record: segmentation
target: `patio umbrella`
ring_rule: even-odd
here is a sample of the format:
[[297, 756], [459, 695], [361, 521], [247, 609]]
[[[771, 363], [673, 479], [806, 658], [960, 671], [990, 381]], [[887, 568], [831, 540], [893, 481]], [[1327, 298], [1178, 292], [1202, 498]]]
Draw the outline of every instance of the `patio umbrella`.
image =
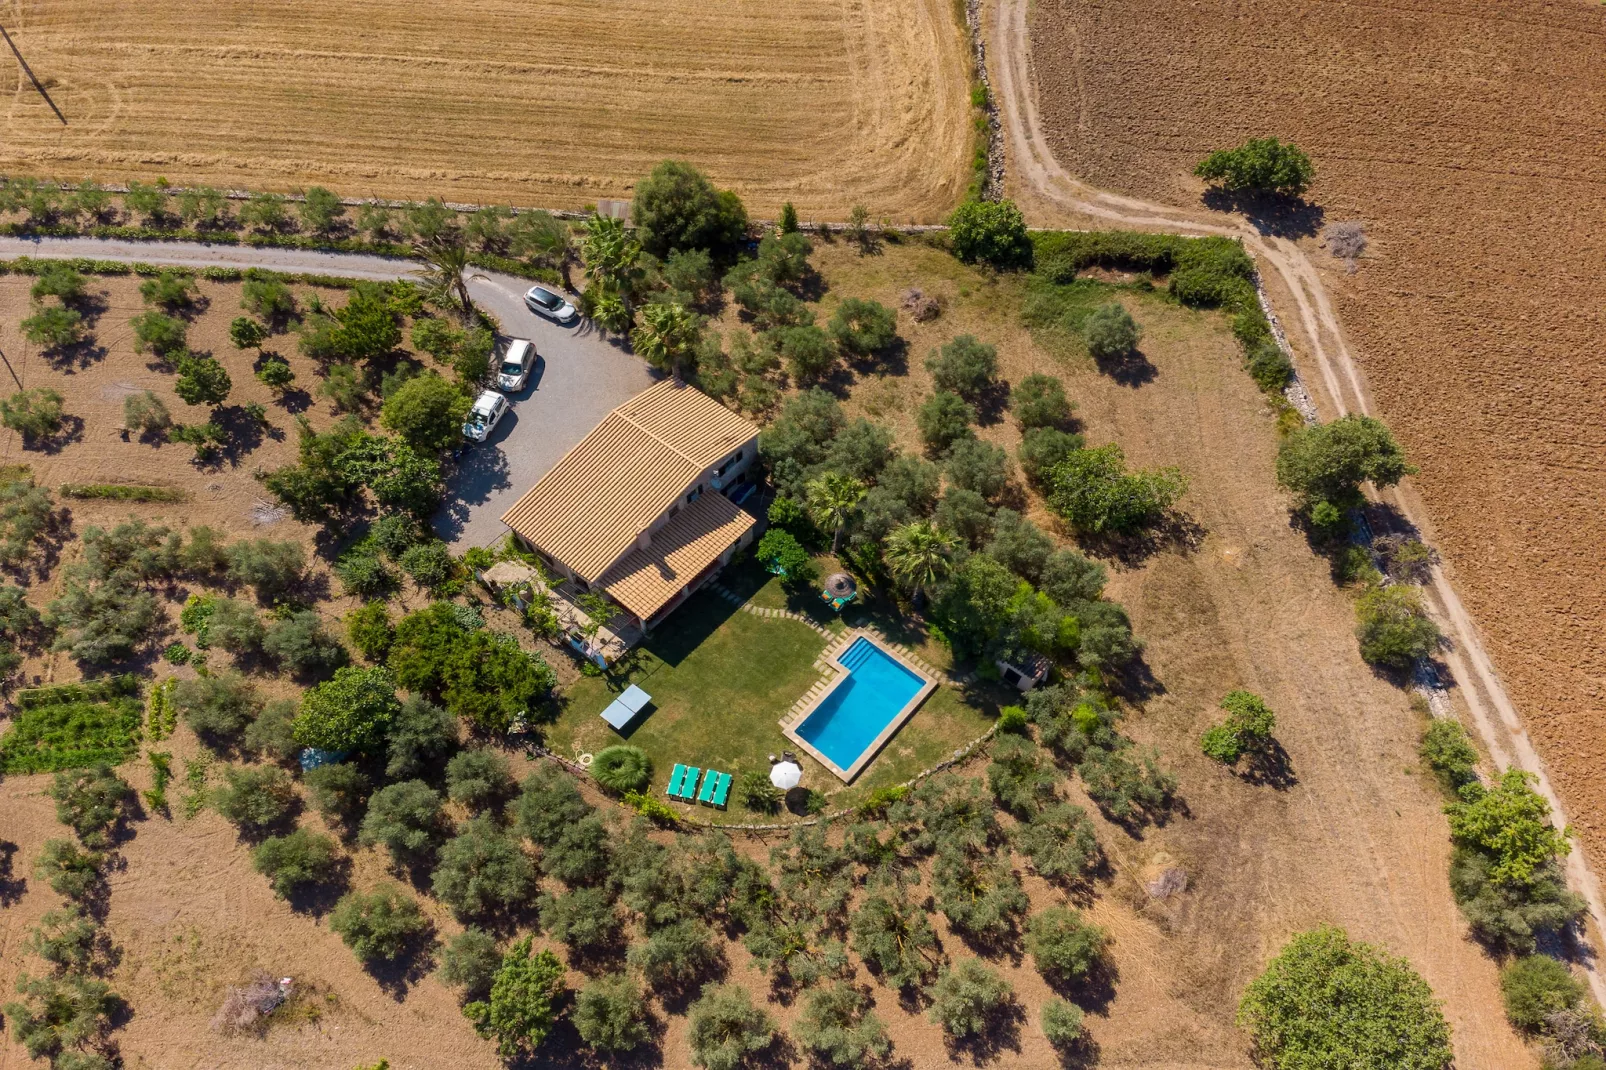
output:
[[856, 584], [853, 578], [847, 573], [839, 572], [828, 577], [825, 582], [825, 589], [832, 598], [844, 598], [849, 597], [856, 593]]
[[796, 786], [801, 782], [802, 770], [797, 764], [787, 761], [783, 761], [772, 766], [770, 778], [773, 785], [784, 790], [788, 790]]

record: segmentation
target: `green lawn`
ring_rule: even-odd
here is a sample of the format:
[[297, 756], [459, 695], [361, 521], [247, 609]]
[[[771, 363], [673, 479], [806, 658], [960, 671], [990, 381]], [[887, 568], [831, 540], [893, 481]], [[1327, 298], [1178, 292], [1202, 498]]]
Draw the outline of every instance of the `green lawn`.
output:
[[[767, 755], [796, 747], [781, 733], [778, 720], [820, 676], [812, 666], [826, 644], [815, 630], [785, 618], [761, 618], [742, 611], [716, 595], [705, 591], [689, 600], [637, 650], [635, 657], [605, 678], [581, 678], [563, 694], [563, 710], [546, 735], [548, 745], [559, 754], [593, 753], [621, 739], [598, 715], [631, 682], [650, 693], [654, 703], [629, 729], [629, 742], [647, 752], [654, 762], [653, 792], [660, 793], [676, 761], [739, 774], [748, 770], [768, 771]], [[905, 780], [987, 730], [996, 714], [995, 695], [971, 699], [950, 688], [938, 688], [851, 787], [833, 798], [833, 803], [849, 804], [877, 787]], [[831, 793], [842, 787], [838, 778], [803, 754], [804, 785]], [[729, 813], [731, 820], [750, 818], [733, 793]]]

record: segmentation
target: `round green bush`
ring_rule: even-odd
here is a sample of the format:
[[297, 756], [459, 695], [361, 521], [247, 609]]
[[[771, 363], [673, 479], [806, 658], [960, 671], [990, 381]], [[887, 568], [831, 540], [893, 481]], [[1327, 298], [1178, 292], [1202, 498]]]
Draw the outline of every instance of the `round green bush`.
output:
[[596, 755], [590, 770], [594, 777], [604, 787], [620, 792], [644, 790], [651, 778], [651, 761], [644, 751], [633, 746], [617, 745], [603, 749]]

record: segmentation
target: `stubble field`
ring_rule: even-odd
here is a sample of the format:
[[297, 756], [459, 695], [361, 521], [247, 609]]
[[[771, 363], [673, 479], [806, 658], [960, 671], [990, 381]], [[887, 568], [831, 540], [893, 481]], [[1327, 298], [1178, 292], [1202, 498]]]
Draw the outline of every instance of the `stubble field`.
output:
[[841, 219], [859, 201], [878, 216], [925, 222], [947, 213], [964, 189], [969, 148], [966, 42], [949, 0], [736, 1], [714, 5], [678, 0], [594, 5], [578, 0], [467, 0], [447, 6], [376, 0], [335, 5], [221, 0], [197, 20], [195, 5], [171, 0], [129, 6], [106, 0], [24, 1], [7, 7], [6, 27], [70, 124], [63, 128], [20, 73], [0, 126], [0, 171], [116, 181], [165, 176], [175, 183], [288, 190], [317, 182], [344, 194], [576, 208], [604, 197], [628, 197], [631, 184], [664, 157], [688, 159], [740, 193], [754, 212], [772, 216], [789, 199], [803, 212]]
[[1291, 137], [1314, 158], [1320, 175], [1311, 195], [1329, 220], [1364, 220], [1372, 243], [1353, 276], [1306, 235], [1379, 406], [1422, 470], [1415, 482], [1432, 516], [1432, 535], [1531, 729], [1576, 827], [1596, 860], [1606, 843], [1606, 798], [1597, 774], [1606, 746], [1599, 621], [1606, 612], [1606, 576], [1598, 566], [1606, 525], [1598, 504], [1606, 494], [1599, 346], [1606, 320], [1592, 266], [1606, 259], [1606, 112], [1606, 7], [1578, 2], [1332, 4], [1291, 7], [1258, 1], [1184, 5], [1043, 0], [1033, 11], [1032, 52], [1052, 149], [1068, 170], [1107, 188], [1183, 205], [1200, 203], [1192, 166], [1206, 152], [1256, 135]]

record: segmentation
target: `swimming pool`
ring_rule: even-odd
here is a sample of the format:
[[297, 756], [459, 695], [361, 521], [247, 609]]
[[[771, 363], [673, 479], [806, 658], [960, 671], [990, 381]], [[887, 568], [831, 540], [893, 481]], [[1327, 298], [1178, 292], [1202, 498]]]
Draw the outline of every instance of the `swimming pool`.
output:
[[912, 669], [897, 656], [862, 634], [832, 661], [844, 671], [801, 722], [787, 732], [843, 780], [852, 780], [936, 685]]

